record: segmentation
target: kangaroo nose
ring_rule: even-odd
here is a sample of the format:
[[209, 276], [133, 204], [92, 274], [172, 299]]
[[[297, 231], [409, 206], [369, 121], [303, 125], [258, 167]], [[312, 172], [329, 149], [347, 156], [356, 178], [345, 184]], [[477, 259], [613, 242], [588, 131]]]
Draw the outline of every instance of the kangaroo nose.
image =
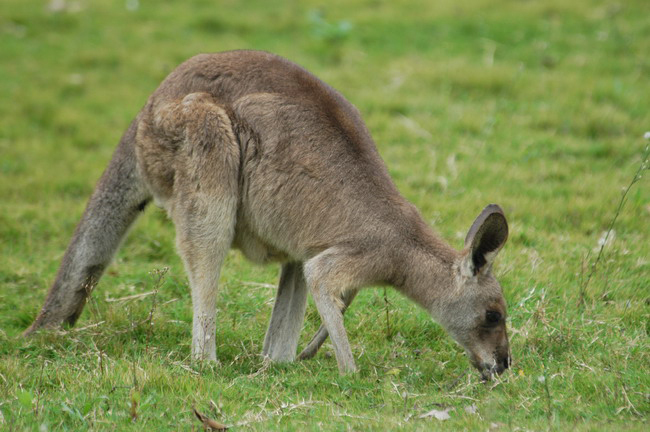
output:
[[480, 371], [483, 380], [485, 381], [489, 380], [495, 376], [501, 374], [512, 365], [512, 360], [509, 353], [504, 354], [500, 353], [494, 353], [492, 358], [487, 361], [481, 361], [474, 357], [472, 361], [473, 365]]

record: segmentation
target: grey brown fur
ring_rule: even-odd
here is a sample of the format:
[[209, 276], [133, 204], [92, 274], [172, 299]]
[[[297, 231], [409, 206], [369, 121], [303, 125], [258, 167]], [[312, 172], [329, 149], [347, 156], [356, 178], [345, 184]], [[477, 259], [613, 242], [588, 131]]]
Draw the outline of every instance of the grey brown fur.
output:
[[276, 55], [253, 51], [238, 51], [194, 56], [174, 70], [157, 89], [126, 132], [99, 183], [76, 230], [42, 310], [27, 332], [76, 321], [92, 288], [108, 264], [128, 228], [150, 199], [165, 209], [176, 225], [178, 249], [189, 276], [193, 305], [193, 355], [199, 358], [216, 359], [215, 339], [217, 282], [223, 259], [232, 246], [254, 262], [282, 262], [282, 277], [262, 352], [277, 362], [294, 360], [309, 290], [324, 324], [299, 358], [311, 358], [329, 334], [341, 373], [357, 369], [343, 324], [343, 313], [361, 287], [372, 285], [391, 285], [431, 313], [467, 351], [472, 363], [487, 377], [508, 367], [510, 359], [505, 323], [505, 302], [499, 285], [491, 273], [492, 261], [507, 239], [507, 223], [499, 206], [488, 205], [470, 229], [464, 250], [458, 252], [433, 233], [413, 206], [399, 194], [357, 110], [343, 96], [302, 68]]

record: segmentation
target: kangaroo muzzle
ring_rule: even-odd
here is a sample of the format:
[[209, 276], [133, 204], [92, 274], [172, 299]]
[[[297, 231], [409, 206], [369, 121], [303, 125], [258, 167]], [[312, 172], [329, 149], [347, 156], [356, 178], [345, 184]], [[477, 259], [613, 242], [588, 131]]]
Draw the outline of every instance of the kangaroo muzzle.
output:
[[512, 363], [512, 358], [510, 352], [509, 345], [507, 344], [497, 348], [492, 355], [480, 356], [474, 353], [470, 353], [471, 362], [479, 371], [483, 380], [486, 381], [490, 380], [493, 376], [502, 374], [505, 370], [509, 368]]

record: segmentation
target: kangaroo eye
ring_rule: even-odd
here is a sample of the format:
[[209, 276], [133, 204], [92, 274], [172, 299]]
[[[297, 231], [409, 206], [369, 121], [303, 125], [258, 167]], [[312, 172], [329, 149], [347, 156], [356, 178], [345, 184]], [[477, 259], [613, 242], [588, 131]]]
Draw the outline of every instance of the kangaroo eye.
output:
[[498, 323], [501, 319], [502, 316], [499, 312], [495, 311], [488, 310], [486, 313], [486, 319], [487, 323], [494, 324]]

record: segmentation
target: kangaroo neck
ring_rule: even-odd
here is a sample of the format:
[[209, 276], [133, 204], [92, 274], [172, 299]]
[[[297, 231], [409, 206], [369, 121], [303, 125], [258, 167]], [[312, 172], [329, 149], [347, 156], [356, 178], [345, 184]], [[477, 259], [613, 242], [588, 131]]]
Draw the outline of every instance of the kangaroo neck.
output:
[[405, 295], [431, 313], [434, 309], [437, 302], [449, 292], [455, 285], [454, 267], [460, 253], [454, 249], [434, 233], [427, 226], [422, 241], [410, 245], [403, 250], [402, 263], [397, 270], [397, 274], [395, 287]]

